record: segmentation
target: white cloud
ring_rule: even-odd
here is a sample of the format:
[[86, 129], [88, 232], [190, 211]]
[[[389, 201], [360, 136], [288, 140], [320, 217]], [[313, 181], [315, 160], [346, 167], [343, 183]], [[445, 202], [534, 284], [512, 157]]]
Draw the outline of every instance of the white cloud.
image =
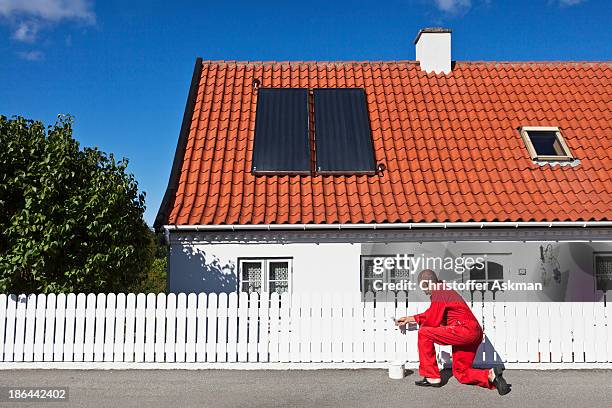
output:
[[94, 24], [96, 19], [91, 0], [0, 0], [0, 21], [13, 27], [13, 31], [12, 38], [18, 41], [27, 42], [34, 42], [41, 28], [66, 21], [74, 21], [86, 24]]
[[20, 58], [30, 61], [38, 61], [43, 59], [44, 58], [44, 54], [40, 51], [36, 50], [31, 50], [33, 51], [29, 51], [19, 52], [17, 53]]
[[435, 6], [440, 10], [445, 13], [452, 14], [460, 13], [468, 10], [472, 6], [471, 0], [434, 0]]
[[28, 43], [34, 42], [37, 36], [39, 29], [39, 23], [34, 21], [27, 22], [23, 22], [19, 23], [17, 27], [12, 34], [12, 38], [19, 41], [26, 42], [30, 42]]
[[93, 11], [91, 2], [87, 0], [0, 0], [0, 15], [7, 17], [14, 17], [23, 16], [39, 18], [46, 21], [58, 22], [62, 20], [81, 20], [91, 23], [95, 22], [95, 15]]
[[558, 3], [562, 6], [572, 6], [577, 5], [584, 2], [586, 0], [558, 0]]

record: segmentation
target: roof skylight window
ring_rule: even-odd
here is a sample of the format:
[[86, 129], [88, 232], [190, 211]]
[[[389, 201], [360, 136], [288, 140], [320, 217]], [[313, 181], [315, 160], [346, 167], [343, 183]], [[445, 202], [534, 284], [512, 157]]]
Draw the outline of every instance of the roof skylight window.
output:
[[535, 161], [570, 161], [574, 159], [558, 127], [521, 127], [519, 130], [532, 159]]

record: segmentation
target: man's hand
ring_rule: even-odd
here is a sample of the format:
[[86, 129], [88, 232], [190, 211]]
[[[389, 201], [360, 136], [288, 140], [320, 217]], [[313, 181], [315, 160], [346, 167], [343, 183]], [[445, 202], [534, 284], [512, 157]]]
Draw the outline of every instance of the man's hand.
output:
[[415, 323], [416, 323], [416, 321], [413, 316], [406, 316], [398, 319], [395, 321], [396, 326], [404, 326], [408, 324]]

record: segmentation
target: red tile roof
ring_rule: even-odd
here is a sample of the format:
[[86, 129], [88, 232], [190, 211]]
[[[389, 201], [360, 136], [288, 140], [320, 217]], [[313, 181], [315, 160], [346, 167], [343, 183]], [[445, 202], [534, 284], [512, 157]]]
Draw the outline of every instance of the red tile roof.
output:
[[[185, 136], [177, 151], [174, 175], [155, 224], [195, 225], [230, 224], [363, 223], [505, 221], [612, 221], [612, 63], [534, 62], [501, 63], [495, 62], [457, 62], [449, 75], [425, 74], [414, 61], [384, 62], [229, 62], [201, 62], [201, 74], [195, 79], [193, 115], [188, 114]], [[256, 78], [263, 87], [364, 88], [367, 96], [376, 161], [387, 165], [384, 174], [372, 176], [255, 176], [250, 173], [257, 93], [252, 85]], [[541, 165], [533, 163], [517, 130], [518, 126], [559, 126], [572, 153], [580, 161], [577, 166]]]

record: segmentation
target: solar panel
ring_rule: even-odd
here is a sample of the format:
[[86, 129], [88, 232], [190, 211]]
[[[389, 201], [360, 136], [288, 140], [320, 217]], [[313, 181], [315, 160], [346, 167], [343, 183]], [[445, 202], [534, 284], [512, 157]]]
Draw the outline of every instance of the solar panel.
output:
[[268, 173], [277, 174], [310, 174], [310, 160], [308, 98], [308, 89], [298, 89], [258, 88], [252, 170], [256, 174], [264, 174]]
[[316, 168], [318, 173], [341, 174], [371, 174], [375, 172], [375, 163], [365, 94], [363, 89], [314, 89], [314, 103], [316, 155]]

